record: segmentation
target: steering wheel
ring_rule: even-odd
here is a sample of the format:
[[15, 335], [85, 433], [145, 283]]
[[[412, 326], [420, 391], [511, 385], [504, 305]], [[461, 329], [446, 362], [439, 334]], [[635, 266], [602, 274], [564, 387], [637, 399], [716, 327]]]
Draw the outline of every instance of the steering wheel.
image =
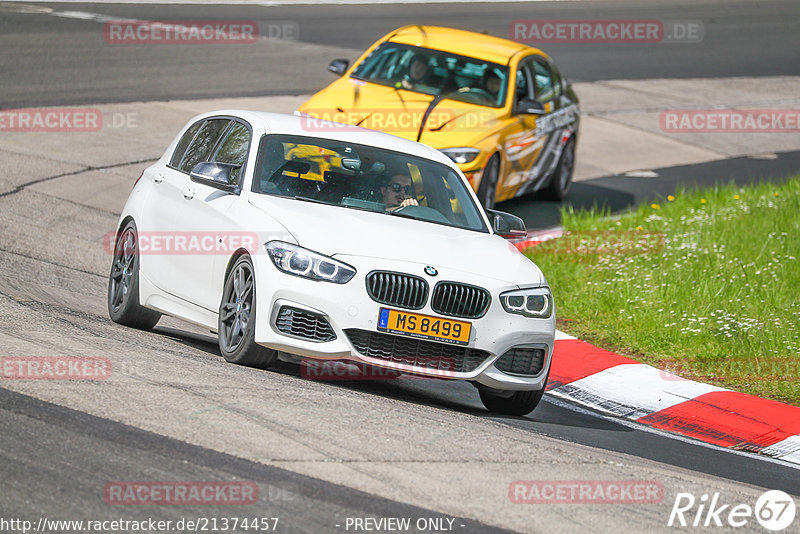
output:
[[393, 209], [393, 213], [401, 213], [405, 211], [409, 208], [415, 207], [419, 207], [419, 206], [411, 204], [411, 205], [402, 206], [394, 210]]
[[410, 215], [419, 220], [438, 222], [446, 224], [452, 223], [441, 213], [437, 210], [429, 207], [417, 205], [407, 205], [399, 208], [392, 213], [398, 213]]
[[486, 90], [482, 88], [476, 87], [465, 87], [458, 91], [466, 96], [467, 95], [473, 95], [485, 100], [491, 103], [495, 102], [496, 97]]

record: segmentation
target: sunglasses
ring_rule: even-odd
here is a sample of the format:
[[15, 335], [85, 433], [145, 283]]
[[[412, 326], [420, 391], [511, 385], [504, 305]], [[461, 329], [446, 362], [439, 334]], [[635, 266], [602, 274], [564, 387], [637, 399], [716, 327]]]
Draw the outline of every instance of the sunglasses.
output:
[[404, 191], [406, 195], [410, 195], [412, 191], [412, 185], [406, 185], [404, 186], [398, 183], [393, 182], [393, 183], [388, 184], [388, 188], [395, 193], [399, 193], [400, 191]]

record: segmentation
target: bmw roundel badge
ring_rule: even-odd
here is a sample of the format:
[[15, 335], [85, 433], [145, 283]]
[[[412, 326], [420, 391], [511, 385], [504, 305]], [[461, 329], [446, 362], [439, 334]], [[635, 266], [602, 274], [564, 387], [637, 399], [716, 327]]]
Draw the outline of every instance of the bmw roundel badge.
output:
[[438, 273], [437, 269], [431, 266], [426, 266], [424, 270], [424, 272], [430, 276], [436, 276]]

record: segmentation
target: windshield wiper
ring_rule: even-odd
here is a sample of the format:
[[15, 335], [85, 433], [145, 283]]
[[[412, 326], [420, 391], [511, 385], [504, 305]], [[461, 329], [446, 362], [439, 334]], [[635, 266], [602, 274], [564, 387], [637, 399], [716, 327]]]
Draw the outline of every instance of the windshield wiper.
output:
[[402, 212], [398, 213], [397, 211], [387, 211], [386, 214], [394, 216], [399, 217], [415, 220], [426, 221], [425, 219], [419, 219], [419, 218]]
[[[314, 203], [332, 206], [341, 207], [375, 213], [381, 213], [383, 212], [365, 207], [329, 202], [318, 199], [297, 195], [299, 196], [287, 196], [286, 198], [296, 199], [297, 200]], [[399, 214], [402, 216], [404, 214]], [[411, 216], [405, 215], [407, 217]]]
[[422, 118], [416, 141], [419, 142], [423, 133], [425, 125], [433, 109], [443, 100], [448, 99], [455, 95], [469, 92], [473, 88], [469, 87], [464, 87], [446, 94], [437, 95], [429, 104]]
[[338, 205], [318, 199], [297, 195], [295, 196], [288, 196], [288, 198], [308, 202], [326, 205]]
[[459, 93], [468, 92], [470, 88], [459, 88], [461, 89], [444, 94], [440, 94], [432, 99], [423, 115], [420, 125], [416, 141], [419, 142], [423, 133], [425, 125], [433, 109], [443, 100], [450, 98], [450, 97]]
[[337, 206], [343, 207], [348, 209], [352, 209], [356, 210], [365, 211], [372, 213], [381, 213], [381, 211], [374, 209], [372, 209], [367, 207], [345, 204], [337, 204]]

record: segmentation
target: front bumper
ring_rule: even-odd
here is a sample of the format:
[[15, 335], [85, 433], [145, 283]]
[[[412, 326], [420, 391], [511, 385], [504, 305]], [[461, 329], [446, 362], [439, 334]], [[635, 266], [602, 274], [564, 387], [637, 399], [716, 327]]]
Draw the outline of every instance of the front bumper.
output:
[[[440, 273], [434, 278], [423, 274], [424, 264], [366, 257], [336, 256], [341, 260], [355, 267], [358, 273], [346, 284], [319, 282], [285, 274], [277, 270], [266, 255], [258, 255], [256, 263], [257, 289], [257, 318], [255, 341], [266, 347], [311, 359], [332, 360], [347, 360], [433, 378], [469, 380], [489, 388], [504, 390], [538, 390], [544, 387], [552, 356], [555, 330], [555, 314], [547, 319], [533, 319], [507, 313], [501, 306], [498, 294], [518, 287], [459, 270], [436, 266]], [[352, 337], [354, 331], [378, 333], [377, 325], [380, 308], [404, 309], [372, 301], [366, 289], [366, 275], [374, 270], [386, 270], [426, 277], [431, 289], [437, 281], [447, 280], [480, 286], [491, 292], [492, 300], [487, 313], [478, 319], [456, 318], [473, 324], [468, 345], [457, 347], [469, 352], [475, 363], [459, 370], [435, 368], [424, 364], [411, 364], [401, 361], [372, 357], [357, 349]], [[289, 335], [278, 329], [279, 313], [283, 307], [290, 307], [320, 316], [331, 326], [317, 342], [302, 336]], [[493, 364], [509, 349], [522, 346], [543, 348], [545, 355], [541, 371], [533, 376], [520, 376], [501, 371]], [[430, 292], [424, 307], [412, 312], [446, 318], [430, 308]], [[427, 341], [442, 346], [447, 354], [454, 354], [455, 346]], [[414, 339], [380, 332], [382, 336], [400, 337], [404, 340]], [[479, 363], [473, 358], [480, 353]]]

